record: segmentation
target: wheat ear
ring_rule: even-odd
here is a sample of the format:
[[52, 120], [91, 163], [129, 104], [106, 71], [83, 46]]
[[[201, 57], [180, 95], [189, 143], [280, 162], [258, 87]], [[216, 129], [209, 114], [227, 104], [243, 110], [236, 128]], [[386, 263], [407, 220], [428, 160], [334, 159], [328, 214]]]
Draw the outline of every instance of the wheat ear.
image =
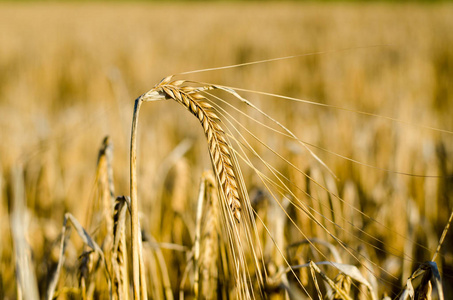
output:
[[128, 291], [129, 283], [128, 285], [127, 262], [126, 235], [125, 225], [126, 221], [127, 200], [126, 197], [122, 196], [116, 199], [114, 208], [113, 221], [113, 237], [112, 256], [111, 260], [113, 272], [112, 272], [114, 288], [115, 288], [114, 299], [123, 300], [128, 300]]
[[[102, 145], [99, 151], [98, 158], [96, 175], [98, 184], [99, 186], [102, 209], [102, 219], [105, 223], [105, 235], [103, 243], [103, 249], [109, 249], [112, 247], [113, 235], [113, 207], [115, 200], [114, 194], [113, 171], [112, 165], [113, 155], [113, 144], [109, 136], [106, 136], [103, 140]], [[110, 252], [106, 250], [106, 257], [109, 261]]]
[[200, 94], [200, 90], [214, 89], [214, 86], [210, 86], [199, 89], [188, 86], [182, 86], [184, 80], [175, 81], [171, 81], [172, 75], [164, 79], [153, 89], [139, 98], [143, 101], [149, 101], [167, 99], [172, 99], [186, 107], [200, 122], [205, 133], [208, 143], [209, 151], [215, 172], [218, 176], [221, 191], [224, 195], [234, 217], [239, 223], [241, 218], [241, 206], [239, 188], [231, 150], [224, 131], [220, 125], [220, 119], [213, 110], [210, 104], [203, 100], [206, 98]]

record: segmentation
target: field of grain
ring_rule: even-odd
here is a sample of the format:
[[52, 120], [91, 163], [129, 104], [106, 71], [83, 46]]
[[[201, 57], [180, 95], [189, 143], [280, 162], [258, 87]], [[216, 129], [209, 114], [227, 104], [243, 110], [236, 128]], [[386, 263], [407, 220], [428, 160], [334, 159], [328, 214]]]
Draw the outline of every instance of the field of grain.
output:
[[[0, 3], [0, 299], [34, 299], [34, 286], [42, 299], [108, 299], [110, 289], [115, 299], [120, 293], [115, 283], [115, 265], [107, 261], [120, 254], [107, 251], [116, 241], [112, 234], [115, 196], [130, 196], [129, 152], [134, 99], [153, 88], [166, 75], [300, 54], [297, 58], [226, 69], [180, 75], [175, 78], [239, 88], [235, 91], [297, 135], [298, 141], [277, 124], [224, 90], [211, 92], [228, 102], [215, 106], [226, 133], [231, 132], [244, 179], [255, 215], [257, 236], [262, 250], [256, 251], [260, 264], [254, 265], [251, 256], [246, 256], [247, 288], [259, 298], [279, 299], [305, 297], [315, 299], [376, 299], [409, 297], [406, 281], [420, 265], [427, 275], [412, 281], [418, 295], [437, 295], [435, 270], [439, 271], [446, 300], [453, 296], [453, 235], [449, 231], [435, 260], [437, 269], [431, 263], [453, 207], [453, 20], [452, 4], [271, 4], [185, 4], [55, 4], [24, 4]], [[213, 204], [217, 196], [208, 149], [201, 123], [175, 101], [166, 100], [143, 104], [140, 112], [137, 161], [139, 211], [148, 298], [152, 299], [245, 297], [230, 269], [231, 256], [226, 255], [225, 220], [219, 207]], [[125, 295], [133, 296], [129, 212], [123, 210], [125, 221]], [[272, 93], [309, 101], [300, 102], [248, 92], [243, 89]], [[254, 277], [259, 270], [267, 275], [263, 286], [259, 286]], [[352, 276], [353, 265], [357, 267], [367, 284]], [[107, 168], [113, 144], [112, 171]], [[326, 168], [299, 141], [325, 162]], [[343, 263], [345, 269], [340, 269], [326, 262]], [[78, 222], [87, 232], [69, 224]], [[118, 199], [117, 216], [123, 203]], [[88, 243], [87, 236], [99, 246]], [[337, 284], [334, 288], [326, 278]]]

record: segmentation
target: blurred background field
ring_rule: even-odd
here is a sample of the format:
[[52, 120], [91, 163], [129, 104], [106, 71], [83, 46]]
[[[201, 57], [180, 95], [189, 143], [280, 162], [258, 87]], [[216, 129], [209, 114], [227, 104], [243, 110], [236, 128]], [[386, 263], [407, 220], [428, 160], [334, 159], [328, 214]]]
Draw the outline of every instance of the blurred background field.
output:
[[[453, 183], [453, 95], [453, 5], [448, 3], [425, 4], [353, 3], [222, 3], [213, 4], [79, 3], [0, 3], [0, 278], [0, 299], [16, 299], [15, 261], [10, 230], [10, 217], [15, 193], [13, 171], [23, 169], [27, 213], [24, 218], [39, 288], [42, 294], [47, 287], [49, 276], [56, 263], [56, 251], [64, 213], [69, 212], [87, 227], [89, 212], [96, 196], [96, 160], [102, 139], [109, 134], [114, 145], [114, 180], [117, 195], [129, 195], [129, 145], [133, 100], [150, 89], [165, 76], [182, 72], [297, 54], [315, 54], [288, 60], [189, 75], [184, 78], [279, 94], [397, 119], [403, 122], [328, 107], [268, 99], [258, 95], [246, 94], [269, 113], [292, 129], [302, 140], [373, 167], [361, 165], [313, 148], [340, 179], [332, 185], [343, 198], [352, 197], [357, 208], [386, 226], [374, 226], [358, 215], [356, 225], [381, 241], [371, 260], [395, 276], [382, 283], [380, 295], [395, 296], [413, 270], [422, 262], [430, 260], [452, 209]], [[139, 147], [140, 200], [148, 231], [160, 242], [191, 245], [186, 230], [170, 227], [175, 218], [170, 211], [194, 222], [197, 192], [201, 174], [210, 164], [203, 134], [196, 120], [176, 104], [165, 102], [145, 105], [142, 111]], [[279, 143], [270, 135], [261, 137], [303, 169], [328, 182], [323, 170], [305, 152], [295, 149], [291, 143]], [[453, 278], [453, 240], [450, 232], [437, 262], [450, 295]], [[162, 163], [181, 141], [191, 142], [190, 150], [165, 173]], [[165, 250], [173, 288], [176, 292], [183, 271], [170, 250]], [[305, 180], [276, 160], [275, 165], [300, 186], [306, 186]], [[251, 193], [260, 188], [250, 171], [243, 168]], [[66, 272], [70, 274], [80, 252], [68, 253]], [[60, 285], [77, 286], [72, 280], [68, 274]], [[316, 228], [304, 227], [310, 237], [318, 235]], [[169, 208], [164, 205], [168, 199], [178, 202]], [[419, 176], [402, 175], [384, 170], [390, 170]], [[347, 244], [355, 241], [340, 234]], [[402, 259], [402, 252], [414, 260]]]

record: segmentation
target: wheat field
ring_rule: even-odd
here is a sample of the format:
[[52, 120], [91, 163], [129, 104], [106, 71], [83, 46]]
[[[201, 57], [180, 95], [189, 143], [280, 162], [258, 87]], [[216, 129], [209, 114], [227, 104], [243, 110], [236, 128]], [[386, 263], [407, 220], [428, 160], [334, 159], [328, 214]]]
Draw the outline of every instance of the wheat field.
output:
[[[453, 237], [450, 231], [441, 239], [453, 208], [453, 30], [453, 5], [446, 3], [428, 4], [290, 3], [180, 3], [165, 4], [123, 3], [108, 4], [0, 3], [0, 299], [132, 299], [139, 296], [151, 299], [225, 299], [229, 298], [308, 299], [449, 299], [453, 294]], [[143, 102], [136, 125], [136, 169], [130, 166], [134, 99], [150, 99], [147, 94], [167, 100]], [[214, 68], [291, 56], [297, 57], [223, 69]], [[137, 190], [131, 193], [132, 172]]]

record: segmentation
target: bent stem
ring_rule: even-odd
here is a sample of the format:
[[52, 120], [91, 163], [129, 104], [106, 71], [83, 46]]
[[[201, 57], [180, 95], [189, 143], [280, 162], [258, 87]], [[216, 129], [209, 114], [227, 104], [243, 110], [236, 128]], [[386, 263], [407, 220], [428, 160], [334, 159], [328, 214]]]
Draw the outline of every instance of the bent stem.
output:
[[137, 188], [136, 161], [136, 148], [138, 119], [140, 107], [143, 101], [141, 96], [135, 100], [131, 134], [130, 157], [130, 182], [131, 204], [131, 216], [132, 258], [133, 280], [134, 299], [147, 299], [147, 295], [145, 279], [145, 275], [140, 238], [141, 238], [138, 211]]

